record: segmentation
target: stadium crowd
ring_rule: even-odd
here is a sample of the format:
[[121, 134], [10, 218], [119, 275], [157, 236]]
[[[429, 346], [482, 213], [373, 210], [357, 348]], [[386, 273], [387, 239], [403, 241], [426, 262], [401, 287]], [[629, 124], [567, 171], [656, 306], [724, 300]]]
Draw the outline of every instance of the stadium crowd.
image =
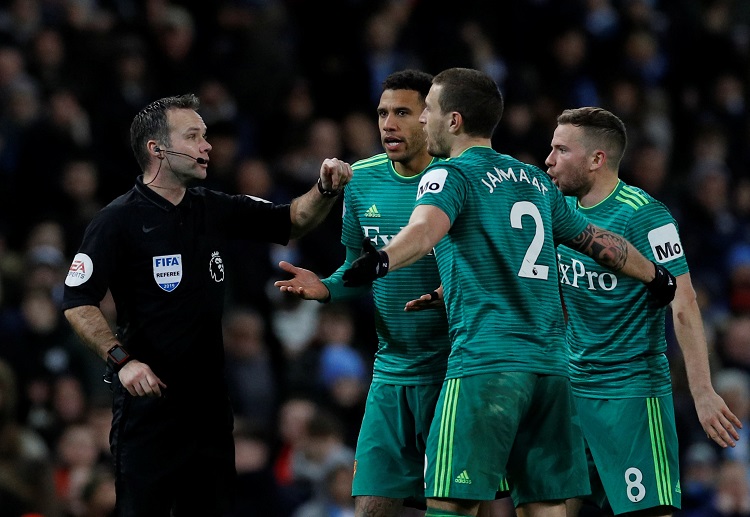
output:
[[[629, 142], [621, 170], [622, 179], [663, 201], [675, 215], [704, 319], [715, 387], [744, 425], [736, 448], [719, 450], [704, 434], [697, 419], [673, 335], [669, 349], [681, 452], [682, 516], [750, 515], [750, 110], [750, 3], [740, 0], [576, 0], [519, 0], [498, 5], [491, 1], [347, 0], [218, 0], [214, 2], [151, 0], [8, 0], [0, 10], [0, 516], [99, 517], [112, 512], [114, 492], [108, 441], [111, 395], [102, 379], [103, 363], [75, 338], [60, 311], [62, 284], [92, 214], [131, 187], [138, 172], [127, 134], [135, 112], [157, 98], [191, 92], [198, 94], [212, 149], [207, 186], [286, 203], [315, 182], [322, 159], [333, 156], [352, 162], [382, 152], [375, 113], [383, 79], [394, 70], [417, 68], [434, 74], [453, 65], [481, 69], [493, 77], [504, 94], [507, 109], [492, 141], [495, 148], [543, 168], [557, 116], [566, 107], [602, 106], [619, 116], [627, 125]], [[342, 261], [340, 205], [319, 229], [287, 246], [242, 243], [226, 259], [230, 290], [224, 326], [228, 378], [233, 395], [240, 500], [233, 516], [326, 516], [351, 509], [352, 460], [376, 345], [369, 298], [347, 305], [309, 303], [280, 293], [272, 284], [284, 275], [276, 266], [281, 259], [328, 276]], [[114, 306], [105, 302], [101, 307], [114, 324]]]

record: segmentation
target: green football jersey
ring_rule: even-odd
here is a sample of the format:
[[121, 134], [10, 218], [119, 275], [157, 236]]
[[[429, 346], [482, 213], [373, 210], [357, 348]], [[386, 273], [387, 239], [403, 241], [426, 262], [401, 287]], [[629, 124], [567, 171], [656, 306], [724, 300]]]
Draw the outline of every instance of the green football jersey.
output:
[[[395, 271], [373, 282], [372, 289], [375, 311], [375, 324], [379, 341], [374, 363], [373, 380], [392, 384], [411, 385], [440, 383], [444, 379], [450, 346], [446, 316], [443, 310], [431, 310], [416, 312], [404, 312], [405, 303], [436, 289], [441, 283], [433, 253], [431, 253], [408, 267]], [[363, 237], [370, 238], [377, 248], [385, 246], [408, 222], [413, 210], [418, 184], [424, 173], [413, 177], [404, 177], [397, 173], [385, 153], [353, 163], [354, 176], [344, 190], [344, 212], [342, 228], [342, 243], [348, 248], [347, 260], [326, 283], [334, 300], [355, 294], [358, 290], [341, 287], [341, 274], [360, 253]]]
[[[558, 249], [561, 289], [568, 314], [567, 340], [571, 351], [571, 382], [575, 394], [582, 397], [603, 398], [660, 397], [671, 393], [669, 365], [666, 355], [665, 324], [666, 308], [657, 307], [642, 282], [606, 269], [588, 257], [561, 245]], [[569, 203], [596, 225], [624, 236], [646, 257], [666, 267], [675, 276], [687, 273], [688, 268], [679, 237], [677, 224], [666, 207], [642, 190], [620, 181], [614, 191], [600, 203], [590, 208], [579, 207], [575, 198], [568, 198]]]
[[565, 341], [565, 326], [559, 290], [555, 244], [579, 236], [589, 222], [566, 204], [563, 196], [542, 170], [486, 147], [468, 148], [459, 156], [430, 166], [420, 183], [416, 203], [436, 206], [446, 213], [453, 226], [435, 248], [438, 265], [444, 288], [452, 345], [447, 374], [448, 378], [503, 371], [520, 371], [568, 376], [568, 357]]

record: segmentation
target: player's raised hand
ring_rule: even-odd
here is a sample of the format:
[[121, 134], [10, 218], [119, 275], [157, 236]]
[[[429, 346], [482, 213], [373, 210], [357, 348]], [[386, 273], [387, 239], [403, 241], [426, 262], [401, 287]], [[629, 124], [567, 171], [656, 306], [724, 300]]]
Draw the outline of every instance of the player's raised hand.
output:
[[284, 271], [291, 274], [293, 277], [287, 280], [276, 281], [273, 285], [279, 288], [281, 292], [290, 293], [307, 300], [326, 300], [329, 296], [328, 288], [324, 285], [316, 274], [306, 269], [295, 266], [285, 261], [281, 261], [278, 266]]

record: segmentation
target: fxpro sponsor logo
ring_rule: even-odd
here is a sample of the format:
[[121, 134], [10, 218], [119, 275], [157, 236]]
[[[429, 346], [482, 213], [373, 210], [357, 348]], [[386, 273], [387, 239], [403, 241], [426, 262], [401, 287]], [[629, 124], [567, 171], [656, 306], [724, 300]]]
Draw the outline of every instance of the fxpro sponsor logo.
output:
[[443, 168], [438, 169], [434, 169], [425, 174], [419, 184], [416, 199], [420, 199], [424, 195], [428, 193], [435, 194], [441, 192], [444, 186], [448, 171]]
[[[375, 247], [379, 249], [389, 244], [392, 239], [393, 239], [394, 235], [380, 233], [382, 227], [373, 225], [365, 225], [361, 226], [364, 236], [372, 241]], [[427, 255], [431, 256], [434, 255], [434, 247]], [[400, 230], [404, 228], [401, 226]]]
[[66, 285], [73, 287], [81, 285], [91, 278], [93, 271], [93, 263], [91, 258], [85, 253], [77, 253], [73, 259], [68, 272], [65, 282]]
[[658, 263], [665, 263], [680, 257], [684, 256], [684, 251], [680, 241], [676, 226], [672, 223], [651, 230], [648, 234], [648, 240], [655, 258]]
[[584, 263], [573, 258], [567, 263], [563, 262], [562, 256], [558, 253], [558, 261], [560, 276], [560, 283], [571, 287], [596, 291], [600, 290], [607, 291], [611, 291], [615, 289], [617, 285], [617, 276], [608, 271], [599, 271], [587, 270]]
[[152, 257], [154, 279], [159, 287], [166, 292], [172, 292], [181, 282], [183, 272], [181, 254], [169, 255]]

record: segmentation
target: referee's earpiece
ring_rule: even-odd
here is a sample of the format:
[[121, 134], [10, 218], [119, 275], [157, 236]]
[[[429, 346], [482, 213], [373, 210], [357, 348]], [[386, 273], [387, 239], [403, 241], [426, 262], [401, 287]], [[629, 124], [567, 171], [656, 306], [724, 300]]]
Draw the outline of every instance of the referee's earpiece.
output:
[[161, 159], [162, 158], [164, 157], [160, 156], [160, 154], [165, 151], [158, 146], [155, 146], [154, 149], [155, 155]]

